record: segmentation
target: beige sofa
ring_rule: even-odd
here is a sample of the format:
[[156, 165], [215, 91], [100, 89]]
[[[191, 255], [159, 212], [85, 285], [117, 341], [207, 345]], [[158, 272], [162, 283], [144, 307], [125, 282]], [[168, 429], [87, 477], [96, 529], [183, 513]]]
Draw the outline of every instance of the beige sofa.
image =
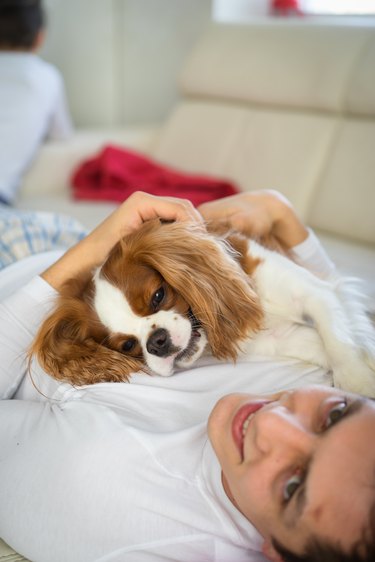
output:
[[[346, 26], [299, 22], [289, 23], [271, 21], [243, 26], [215, 25], [209, 28], [191, 54], [182, 70], [180, 80], [181, 99], [162, 126], [129, 130], [103, 131], [78, 131], [69, 144], [46, 144], [25, 178], [17, 205], [23, 208], [59, 210], [73, 214], [91, 228], [115, 207], [111, 204], [79, 203], [70, 200], [69, 177], [76, 164], [108, 142], [136, 148], [163, 162], [187, 171], [226, 177], [236, 181], [241, 189], [278, 188], [291, 199], [304, 220], [317, 230], [328, 250], [345, 273], [363, 277], [375, 302], [375, 28], [360, 25]], [[0, 560], [11, 560], [0, 545]]]
[[374, 160], [375, 138], [375, 27], [359, 25], [346, 26], [299, 22], [288, 23], [271, 20], [247, 25], [211, 25], [199, 41], [182, 69], [179, 84], [182, 97], [165, 122], [157, 128], [121, 129], [114, 131], [78, 131], [69, 144], [51, 144], [44, 147], [25, 179], [18, 203], [20, 207], [58, 209], [76, 215], [90, 228], [114, 207], [110, 204], [77, 204], [70, 200], [69, 175], [77, 163], [109, 141], [146, 152], [160, 161], [187, 171], [204, 173], [231, 178], [244, 190], [275, 188], [286, 194], [297, 208], [302, 218], [319, 231], [328, 249], [344, 272], [364, 277], [375, 298], [375, 169]]

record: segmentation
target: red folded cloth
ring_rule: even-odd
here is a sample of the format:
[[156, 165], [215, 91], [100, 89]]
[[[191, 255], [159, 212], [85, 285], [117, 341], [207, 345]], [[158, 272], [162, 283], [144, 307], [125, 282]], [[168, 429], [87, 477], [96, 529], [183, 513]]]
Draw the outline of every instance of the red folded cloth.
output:
[[231, 183], [221, 180], [198, 175], [193, 175], [179, 172], [173, 169], [156, 163], [144, 156], [122, 148], [113, 146], [106, 146], [98, 155], [82, 163], [74, 172], [71, 179], [74, 199], [103, 200], [121, 202], [135, 191], [140, 190], [156, 195], [181, 197], [188, 199], [196, 206], [204, 202], [235, 194], [239, 192], [238, 188]]

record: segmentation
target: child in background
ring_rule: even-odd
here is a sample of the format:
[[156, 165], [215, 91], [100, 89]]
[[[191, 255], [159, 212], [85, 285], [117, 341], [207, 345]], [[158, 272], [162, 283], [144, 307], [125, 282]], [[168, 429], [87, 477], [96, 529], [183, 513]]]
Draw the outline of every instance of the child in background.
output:
[[72, 126], [66, 102], [63, 80], [58, 70], [40, 58], [36, 53], [44, 41], [45, 20], [41, 0], [0, 0], [0, 202], [8, 205], [14, 202], [23, 174], [37, 152], [38, 148], [45, 139], [65, 139], [72, 133]]

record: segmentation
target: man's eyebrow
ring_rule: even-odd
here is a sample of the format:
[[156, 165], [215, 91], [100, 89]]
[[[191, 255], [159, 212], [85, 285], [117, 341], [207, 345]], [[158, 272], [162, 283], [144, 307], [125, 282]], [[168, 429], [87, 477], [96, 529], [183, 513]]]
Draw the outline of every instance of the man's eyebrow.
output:
[[[302, 517], [307, 501], [307, 492], [306, 494], [308, 476], [314, 461], [314, 455], [309, 460], [309, 462], [305, 469], [304, 479], [301, 485], [297, 491], [293, 499], [293, 503], [290, 507], [292, 508], [290, 518], [287, 519], [286, 523], [288, 527], [294, 527], [298, 519]], [[340, 421], [344, 420], [362, 410], [366, 402], [366, 398], [359, 397], [347, 403], [348, 404], [345, 413], [336, 423], [326, 430], [326, 432], [331, 431]]]

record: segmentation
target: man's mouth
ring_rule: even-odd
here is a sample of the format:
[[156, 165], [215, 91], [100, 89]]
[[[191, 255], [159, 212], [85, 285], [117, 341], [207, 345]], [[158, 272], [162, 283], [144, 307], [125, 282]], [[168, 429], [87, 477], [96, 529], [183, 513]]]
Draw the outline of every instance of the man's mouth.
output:
[[256, 413], [265, 405], [269, 403], [269, 400], [257, 400], [255, 401], [246, 403], [238, 410], [233, 419], [232, 426], [232, 435], [235, 443], [239, 451], [241, 456], [242, 461], [244, 457], [244, 439], [247, 431]]

